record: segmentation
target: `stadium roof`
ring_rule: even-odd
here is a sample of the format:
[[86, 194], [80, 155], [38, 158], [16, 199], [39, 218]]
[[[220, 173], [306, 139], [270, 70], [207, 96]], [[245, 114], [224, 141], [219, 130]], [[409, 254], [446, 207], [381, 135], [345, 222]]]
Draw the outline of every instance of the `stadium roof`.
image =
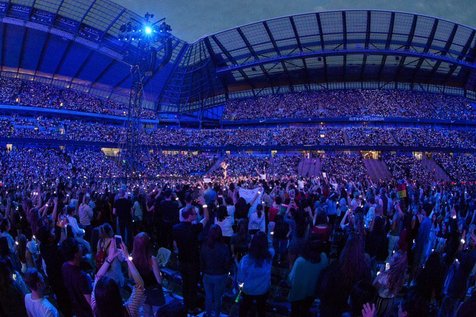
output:
[[[130, 85], [130, 67], [127, 60], [134, 54], [134, 48], [118, 40], [120, 26], [132, 20], [145, 21], [142, 17], [111, 1], [103, 0], [12, 0], [8, 1], [0, 1], [0, 31], [1, 39], [0, 58], [2, 75], [46, 81], [51, 81], [57, 84], [107, 96], [115, 95], [128, 96]], [[164, 69], [158, 62], [152, 76], [147, 79], [145, 96], [152, 104], [156, 101], [165, 79], [172, 69], [180, 51], [187, 43], [173, 37], [171, 62]], [[160, 56], [163, 52], [160, 46], [156, 46]]]
[[[406, 88], [411, 89], [415, 86], [430, 85], [474, 91], [476, 86], [475, 42], [475, 29], [437, 18], [401, 12], [362, 10], [320, 12], [284, 17], [263, 21], [231, 29], [205, 37], [194, 43], [195, 54], [188, 52], [191, 62], [185, 67], [198, 69], [212, 67], [217, 79], [208, 82], [215, 85], [210, 87], [196, 79], [195, 89], [203, 84], [199, 100], [208, 93], [222, 90], [224, 94], [242, 96], [281, 91], [346, 88]], [[193, 93], [185, 97], [194, 100]], [[190, 110], [196, 108], [191, 104]]]
[[[309, 13], [262, 21], [234, 28], [201, 38], [191, 45], [173, 37], [173, 53], [170, 61], [164, 68], [158, 63], [151, 77], [147, 78], [144, 90], [149, 106], [159, 103], [163, 111], [188, 112], [206, 108], [212, 108], [230, 98], [290, 91], [351, 88], [393, 88], [416, 89], [422, 86], [442, 87], [444, 92], [460, 91], [473, 93], [476, 89], [476, 29], [437, 18], [400, 12], [360, 10]], [[107, 96], [116, 95], [127, 96], [130, 85], [129, 59], [135, 50], [117, 39], [120, 26], [132, 19], [143, 21], [140, 16], [108, 0], [11, 0], [0, 2], [0, 32], [1, 36], [0, 59], [2, 75], [53, 81], [58, 84]], [[158, 45], [159, 59], [164, 51]]]

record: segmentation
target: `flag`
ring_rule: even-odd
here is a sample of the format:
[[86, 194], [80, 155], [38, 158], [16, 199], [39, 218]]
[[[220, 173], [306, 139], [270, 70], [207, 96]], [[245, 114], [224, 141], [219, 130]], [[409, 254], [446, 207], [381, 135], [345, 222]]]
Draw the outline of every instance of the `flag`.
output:
[[397, 194], [400, 199], [406, 198], [407, 197], [407, 193], [406, 184], [404, 182], [397, 184]]

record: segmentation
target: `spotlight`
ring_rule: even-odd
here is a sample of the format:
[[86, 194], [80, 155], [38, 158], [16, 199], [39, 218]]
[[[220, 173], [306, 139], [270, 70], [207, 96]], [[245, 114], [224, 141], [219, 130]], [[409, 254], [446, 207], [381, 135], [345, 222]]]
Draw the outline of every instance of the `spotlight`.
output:
[[152, 34], [153, 31], [151, 26], [145, 26], [144, 30], [146, 35], [148, 35]]

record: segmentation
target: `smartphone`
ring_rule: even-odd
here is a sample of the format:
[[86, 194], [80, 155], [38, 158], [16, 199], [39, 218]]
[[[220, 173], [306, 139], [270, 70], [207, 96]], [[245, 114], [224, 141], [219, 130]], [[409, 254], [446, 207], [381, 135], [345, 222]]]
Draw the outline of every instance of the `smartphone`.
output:
[[119, 248], [119, 247], [122, 243], [122, 237], [119, 235], [115, 235], [114, 238], [115, 236], [116, 247]]

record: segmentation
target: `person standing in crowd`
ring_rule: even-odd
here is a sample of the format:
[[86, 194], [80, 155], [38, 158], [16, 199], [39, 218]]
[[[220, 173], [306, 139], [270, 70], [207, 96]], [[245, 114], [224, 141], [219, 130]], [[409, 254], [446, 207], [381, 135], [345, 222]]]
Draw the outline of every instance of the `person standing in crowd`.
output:
[[162, 238], [160, 239], [161, 243], [159, 245], [166, 248], [171, 250], [173, 249], [172, 230], [173, 226], [179, 223], [179, 206], [177, 201], [173, 197], [171, 188], [164, 191], [164, 199], [160, 202], [159, 207], [159, 217], [161, 220], [160, 232], [159, 233]]
[[203, 276], [203, 283], [206, 297], [205, 304], [206, 312], [207, 316], [214, 316], [219, 317], [222, 304], [222, 298], [225, 291], [226, 282], [232, 263], [232, 259], [229, 246], [222, 242], [222, 232], [220, 226], [216, 225], [212, 225], [208, 233], [207, 242], [202, 246], [200, 255], [201, 269]]
[[24, 299], [27, 312], [29, 317], [59, 317], [60, 315], [58, 311], [48, 300], [44, 295], [46, 287], [42, 274], [35, 269], [28, 269], [25, 275], [25, 281], [26, 285], [30, 288], [31, 292], [30, 294], [26, 294]]
[[422, 207], [419, 211], [420, 220], [420, 224], [415, 239], [414, 255], [413, 262], [413, 271], [417, 271], [422, 266], [426, 259], [426, 252], [428, 248], [430, 241], [431, 219], [427, 215], [426, 211]]
[[338, 316], [348, 309], [347, 302], [351, 291], [355, 284], [361, 280], [371, 282], [370, 262], [364, 252], [363, 239], [360, 234], [352, 233], [349, 237], [337, 261], [333, 263], [322, 273], [322, 277], [319, 282], [318, 293], [321, 300], [320, 312], [322, 317], [333, 316]]
[[78, 211], [79, 221], [81, 228], [85, 230], [84, 238], [89, 241], [91, 236], [91, 231], [92, 229], [91, 222], [93, 219], [94, 214], [93, 210], [90, 206], [90, 195], [86, 193], [83, 197], [83, 200], [80, 206]]
[[195, 211], [198, 215], [199, 210], [198, 207], [194, 206], [193, 203], [193, 193], [189, 191], [187, 191], [184, 196], [185, 206], [179, 210], [178, 215], [179, 213], [179, 220], [180, 222], [184, 221], [181, 214], [184, 209], [190, 206], [194, 208]]
[[133, 211], [134, 234], [137, 233], [143, 229], [143, 225], [144, 215], [146, 208], [146, 200], [145, 195], [143, 191], [135, 191], [134, 194], [134, 202], [132, 207]]
[[15, 252], [14, 243], [15, 242], [14, 238], [10, 235], [11, 225], [9, 218], [5, 218], [0, 221], [0, 237], [4, 237], [6, 239], [10, 252], [13, 253]]
[[151, 317], [156, 316], [159, 306], [165, 304], [165, 300], [162, 288], [162, 278], [157, 260], [152, 254], [152, 247], [150, 238], [146, 232], [140, 232], [135, 236], [133, 244], [133, 262], [144, 282], [145, 293], [144, 314], [145, 317]]
[[17, 280], [18, 276], [16, 271], [14, 271], [10, 263], [5, 259], [0, 259], [0, 315], [9, 317], [10, 316], [18, 317], [27, 315], [23, 299], [27, 291], [21, 287], [23, 286]]
[[278, 265], [286, 261], [287, 249], [289, 241], [289, 237], [291, 233], [290, 225], [285, 220], [283, 214], [278, 214], [275, 218], [275, 222], [274, 231], [272, 231], [273, 242], [273, 246], [275, 250], [276, 254], [276, 258]]
[[231, 238], [234, 232], [233, 231], [234, 220], [233, 216], [229, 215], [227, 210], [227, 206], [222, 205], [218, 207], [217, 214], [215, 220], [215, 224], [216, 224], [221, 228], [222, 236], [222, 240], [229, 246], [230, 246]]
[[291, 287], [288, 297], [288, 299], [291, 303], [291, 316], [296, 317], [304, 317], [311, 316], [309, 311], [317, 295], [317, 286], [318, 280], [322, 271], [328, 264], [328, 258], [324, 251], [324, 242], [317, 240], [307, 240], [304, 250], [303, 255], [297, 258], [289, 274], [289, 279]]
[[399, 251], [392, 256], [389, 263], [389, 268], [377, 275], [373, 283], [378, 292], [377, 306], [378, 316], [391, 316], [394, 309], [394, 299], [402, 288], [405, 280], [405, 275], [408, 263], [406, 253]]
[[288, 254], [289, 268], [291, 268], [295, 260], [302, 252], [304, 248], [305, 242], [308, 237], [309, 229], [309, 225], [303, 211], [297, 207], [296, 202], [291, 202], [289, 206], [285, 216], [285, 220], [289, 225], [290, 231], [289, 235]]
[[387, 257], [388, 247], [387, 236], [385, 228], [386, 224], [386, 221], [382, 214], [382, 207], [377, 205], [376, 210], [376, 215], [374, 219], [373, 224], [368, 233], [366, 237], [366, 251], [372, 259], [376, 260], [378, 263], [382, 263]]
[[61, 251], [65, 261], [62, 267], [62, 273], [64, 285], [67, 291], [72, 308], [73, 315], [80, 317], [93, 317], [93, 313], [91, 306], [92, 280], [85, 271], [81, 270], [80, 265], [82, 257], [82, 251], [78, 242], [73, 238], [66, 238], [61, 244]]
[[214, 188], [219, 186], [213, 186], [212, 183], [210, 183], [206, 185], [209, 187], [205, 190], [205, 191], [203, 195], [206, 204], [211, 206], [212, 205], [213, 205], [217, 198], [217, 192]]
[[241, 259], [238, 270], [238, 282], [241, 286], [242, 290], [242, 297], [239, 308], [239, 317], [246, 317], [251, 308], [253, 301], [256, 301], [256, 309], [259, 316], [262, 317], [266, 316], [266, 302], [271, 283], [271, 275], [272, 261], [274, 254], [274, 249], [269, 247], [267, 238], [265, 233], [260, 231], [255, 234], [252, 239], [250, 244], [249, 253]]
[[227, 205], [234, 205], [237, 203], [239, 196], [239, 189], [237, 188], [236, 187], [234, 183], [230, 183], [228, 188], [227, 197], [229, 197], [232, 201], [232, 203], [227, 202]]
[[338, 212], [337, 209], [338, 194], [334, 192], [332, 192], [326, 201], [326, 207], [327, 216], [329, 220], [329, 226], [334, 227], [337, 217]]
[[397, 199], [395, 194], [391, 195], [393, 203], [391, 210], [393, 211], [393, 215], [390, 224], [390, 230], [388, 234], [388, 258], [393, 254], [393, 252], [396, 248], [400, 238], [401, 233], [404, 227], [404, 214], [400, 207], [400, 203]]
[[436, 252], [431, 253], [422, 270], [418, 274], [415, 281], [415, 291], [423, 298], [429, 303], [436, 302], [441, 302], [442, 297], [442, 293], [443, 283], [445, 276], [445, 268], [441, 260], [440, 254]]
[[173, 227], [173, 237], [174, 243], [178, 252], [179, 268], [182, 278], [182, 284], [184, 303], [187, 310], [193, 312], [197, 312], [197, 301], [196, 303], [197, 286], [199, 279], [200, 267], [199, 258], [199, 236], [203, 229], [207, 224], [209, 220], [208, 206], [206, 204], [202, 204], [204, 214], [204, 218], [198, 223], [194, 223], [197, 218], [197, 213], [192, 205], [182, 210], [182, 215], [183, 221]]
[[263, 210], [263, 206], [262, 204], [258, 204], [255, 211], [251, 213], [250, 217], [249, 218], [248, 229], [250, 234], [252, 235], [258, 232], [258, 231], [265, 232], [266, 226], [265, 219], [265, 215]]
[[[110, 224], [106, 223], [99, 227], [99, 240], [97, 244], [97, 251], [95, 257], [96, 265], [96, 269], [99, 270], [106, 258], [111, 248], [115, 247], [113, 242], [114, 238], [114, 233], [112, 228]], [[122, 273], [120, 260], [116, 257], [110, 265], [109, 269], [105, 274], [109, 277], [113, 279], [120, 287], [124, 286], [125, 281], [124, 277]]]
[[40, 243], [40, 253], [44, 264], [44, 268], [48, 282], [53, 292], [56, 296], [56, 300], [61, 311], [65, 316], [69, 316], [72, 314], [71, 309], [72, 311], [71, 303], [68, 297], [68, 292], [64, 283], [63, 276], [60, 272], [61, 272], [64, 261], [61, 250], [58, 246], [62, 229], [55, 225], [54, 232], [53, 234], [49, 226], [43, 226], [39, 228], [36, 236]]
[[97, 273], [95, 278], [91, 300], [91, 307], [95, 317], [107, 317], [111, 316], [126, 317], [140, 317], [140, 309], [144, 301], [145, 297], [144, 283], [127, 250], [126, 244], [122, 243], [119, 247], [121, 256], [127, 263], [129, 274], [135, 282], [130, 296], [127, 301], [123, 304], [119, 285], [112, 279], [104, 275], [115, 257], [120, 255], [115, 243], [110, 251], [106, 260]]
[[118, 199], [114, 202], [113, 215], [117, 217], [118, 229], [119, 232], [126, 244], [130, 246], [132, 241], [132, 204], [130, 199], [126, 198], [125, 191], [124, 189], [120, 189]]

